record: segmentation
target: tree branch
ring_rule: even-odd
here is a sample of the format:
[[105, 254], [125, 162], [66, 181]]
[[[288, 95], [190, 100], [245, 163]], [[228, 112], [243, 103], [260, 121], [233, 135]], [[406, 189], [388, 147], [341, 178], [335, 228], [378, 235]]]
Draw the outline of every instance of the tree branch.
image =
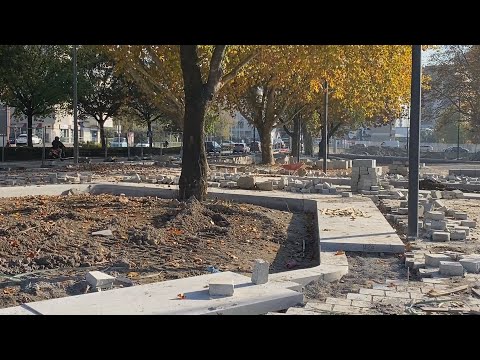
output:
[[222, 67], [222, 63], [226, 49], [226, 45], [216, 45], [214, 49], [210, 63], [209, 76], [205, 88], [205, 96], [207, 101], [211, 101], [216, 92], [218, 91], [221, 86], [221, 80], [223, 73]]

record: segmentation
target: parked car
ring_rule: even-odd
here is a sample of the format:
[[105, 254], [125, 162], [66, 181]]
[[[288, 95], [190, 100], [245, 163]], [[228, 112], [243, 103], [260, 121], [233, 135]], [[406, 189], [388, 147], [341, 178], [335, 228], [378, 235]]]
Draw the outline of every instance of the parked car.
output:
[[[26, 134], [22, 134], [18, 136], [15, 142], [17, 146], [27, 146], [28, 142], [28, 135]], [[37, 145], [42, 143], [42, 139], [36, 135], [32, 134], [32, 143], [33, 145]]]
[[207, 153], [207, 154], [211, 153], [215, 154], [216, 153], [221, 153], [222, 147], [215, 141], [206, 141], [205, 144], [205, 150]]
[[459, 151], [459, 153], [464, 154], [471, 152], [468, 149], [460, 147], [454, 146], [455, 147], [450, 147], [444, 150], [445, 153], [457, 153], [457, 148]]
[[385, 141], [381, 143], [381, 147], [387, 148], [385, 147], [394, 148], [400, 148], [400, 142], [398, 141]]
[[110, 147], [128, 147], [127, 139], [123, 137], [118, 138], [117, 136], [117, 138], [113, 138], [111, 142], [110, 143]]
[[254, 141], [249, 144], [250, 150], [252, 152], [260, 152], [261, 150], [261, 143], [258, 141]]
[[234, 144], [232, 141], [224, 141], [223, 143], [222, 141], [221, 147], [222, 151], [226, 151], [231, 152], [233, 150]]
[[235, 143], [233, 150], [233, 154], [238, 153], [243, 153], [243, 154], [251, 152], [250, 151], [250, 149], [246, 144], [242, 143]]
[[148, 147], [150, 146], [149, 143], [148, 143], [140, 142], [142, 143], [138, 143], [134, 146], [137, 147]]
[[433, 146], [429, 145], [420, 145], [420, 151], [423, 152], [429, 152], [433, 151]]

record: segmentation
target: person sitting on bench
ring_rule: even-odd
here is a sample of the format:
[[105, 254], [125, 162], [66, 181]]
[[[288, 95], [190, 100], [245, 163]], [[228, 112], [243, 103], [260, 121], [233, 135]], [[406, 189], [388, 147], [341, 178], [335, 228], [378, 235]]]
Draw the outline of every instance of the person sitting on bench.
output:
[[58, 136], [52, 141], [52, 155], [53, 155], [58, 158], [63, 158], [64, 156], [64, 151], [65, 147], [63, 143], [60, 140]]

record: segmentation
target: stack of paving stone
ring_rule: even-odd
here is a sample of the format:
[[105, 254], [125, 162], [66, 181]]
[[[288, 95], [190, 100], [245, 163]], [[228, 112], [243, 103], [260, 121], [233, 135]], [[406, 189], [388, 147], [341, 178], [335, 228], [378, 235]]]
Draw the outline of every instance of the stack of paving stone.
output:
[[476, 274], [480, 273], [480, 254], [470, 254], [468, 255], [452, 251], [447, 251], [440, 253], [426, 253], [413, 251], [413, 252], [405, 252], [405, 265], [413, 270], [417, 270], [421, 278], [449, 276], [464, 276], [465, 273]]
[[408, 174], [408, 162], [398, 161], [393, 161], [393, 165], [389, 165], [389, 171], [388, 169], [389, 174], [399, 174], [403, 176], [407, 176]]
[[382, 167], [376, 167], [376, 160], [372, 159], [355, 159], [352, 163], [351, 188], [353, 192], [372, 191], [372, 186], [378, 191], [379, 178], [382, 174]]
[[[470, 234], [470, 229], [476, 227], [476, 221], [468, 219], [467, 213], [446, 207], [441, 200], [445, 193], [449, 195], [453, 193], [459, 197], [464, 196], [454, 192], [445, 192], [433, 190], [431, 191], [421, 190], [419, 194], [419, 209], [418, 216], [424, 220], [418, 222], [418, 228], [425, 231], [423, 236], [436, 242], [444, 242], [454, 240], [465, 240], [469, 238]], [[401, 201], [399, 208], [395, 209], [386, 208], [390, 213], [386, 215], [387, 220], [392, 220], [398, 225], [406, 229], [407, 225], [408, 214], [407, 201]]]

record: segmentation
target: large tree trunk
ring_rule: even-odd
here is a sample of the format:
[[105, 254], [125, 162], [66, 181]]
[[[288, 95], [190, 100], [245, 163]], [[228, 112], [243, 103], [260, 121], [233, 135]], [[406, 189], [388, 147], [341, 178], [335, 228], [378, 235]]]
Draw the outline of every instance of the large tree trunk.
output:
[[[152, 134], [152, 123], [151, 121], [147, 121], [147, 125], [148, 133], [150, 135]], [[154, 136], [149, 136], [148, 141], [149, 141], [149, 147], [152, 148], [153, 146], [153, 137]]]
[[304, 151], [305, 155], [309, 156], [313, 156], [314, 151], [313, 148], [313, 138], [311, 133], [306, 125], [304, 125], [302, 129], [304, 146]]
[[30, 112], [28, 115], [27, 113], [27, 146], [29, 147], [33, 147], [32, 134], [33, 136], [33, 116]]
[[185, 103], [185, 114], [183, 130], [183, 141], [182, 170], [179, 182], [179, 199], [184, 200], [194, 196], [197, 200], [202, 201], [206, 199], [207, 191], [207, 173], [208, 169], [204, 141], [204, 126], [207, 101], [203, 92], [204, 87], [198, 65], [198, 58], [196, 50], [196, 46], [191, 46], [185, 45], [180, 48], [181, 63], [184, 83]]
[[104, 151], [107, 145], [106, 143], [105, 132], [104, 126], [105, 120], [97, 120], [99, 126], [100, 132], [100, 136], [102, 148]]
[[273, 129], [257, 128], [259, 135], [261, 143], [262, 160], [262, 164], [266, 164], [270, 165], [274, 163], [272, 147], [271, 130]]

